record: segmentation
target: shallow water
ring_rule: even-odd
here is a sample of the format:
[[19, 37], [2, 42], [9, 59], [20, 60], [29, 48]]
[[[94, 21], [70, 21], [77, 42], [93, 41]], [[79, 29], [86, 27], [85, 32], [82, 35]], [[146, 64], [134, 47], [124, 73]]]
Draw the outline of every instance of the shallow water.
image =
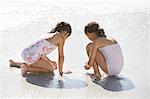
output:
[[52, 88], [67, 89], [78, 89], [83, 88], [88, 86], [86, 82], [81, 80], [82, 79], [75, 79], [69, 78], [65, 75], [64, 74], [62, 79], [64, 80], [59, 81], [57, 78], [56, 74], [52, 75], [51, 75], [48, 73], [42, 73], [40, 74], [35, 75], [31, 74], [33, 75], [28, 75], [28, 77], [26, 77], [26, 81], [34, 85], [35, 85], [48, 88]]

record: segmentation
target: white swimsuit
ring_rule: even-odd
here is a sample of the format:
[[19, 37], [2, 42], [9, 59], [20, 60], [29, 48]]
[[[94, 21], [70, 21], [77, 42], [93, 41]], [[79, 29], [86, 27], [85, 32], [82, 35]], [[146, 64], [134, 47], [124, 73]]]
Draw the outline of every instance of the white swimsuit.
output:
[[55, 44], [50, 43], [46, 40], [45, 39], [41, 39], [41, 40], [33, 44], [27, 48], [25, 48], [22, 52], [22, 58], [24, 59], [25, 63], [29, 65], [34, 63], [38, 60], [39, 60], [41, 56], [49, 54], [50, 52], [54, 50], [57, 46], [53, 45]]
[[108, 75], [110, 76], [117, 75], [119, 72], [120, 74], [120, 72], [122, 68], [124, 63], [123, 59], [123, 55], [119, 44], [117, 43], [115, 44], [109, 45], [98, 49], [102, 52], [103, 56], [104, 55], [107, 66], [108, 71]]

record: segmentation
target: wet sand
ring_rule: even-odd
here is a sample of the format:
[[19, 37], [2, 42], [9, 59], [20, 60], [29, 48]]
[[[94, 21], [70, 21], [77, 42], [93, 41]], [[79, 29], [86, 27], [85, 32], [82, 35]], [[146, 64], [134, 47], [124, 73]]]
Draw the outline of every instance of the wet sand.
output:
[[[150, 47], [148, 43], [149, 39], [149, 22], [148, 18], [149, 16], [148, 12], [147, 3], [138, 1], [139, 2], [132, 2], [124, 1], [124, 3], [118, 2], [100, 2], [94, 3], [88, 2], [85, 4], [82, 2], [67, 3], [63, 2], [63, 4], [40, 1], [38, 3], [34, 1], [33, 2], [27, 1], [22, 2], [16, 1], [12, 2], [8, 0], [9, 1], [0, 1], [0, 21], [1, 19], [0, 28], [0, 99], [47, 99], [51, 98], [56, 99], [149, 99], [150, 97], [149, 92], [150, 94], [150, 70], [149, 66], [150, 52], [149, 54]], [[65, 47], [65, 56], [64, 69], [73, 71], [71, 74], [66, 74], [64, 80], [64, 84], [67, 79], [72, 87], [64, 88], [60, 88], [50, 87], [48, 88], [35, 85], [27, 82], [25, 77], [24, 79], [20, 74], [20, 69], [16, 68], [10, 68], [8, 61], [9, 59], [13, 59], [18, 61], [22, 61], [21, 55], [21, 51], [30, 44], [48, 35], [46, 35], [55, 24], [60, 21], [66, 21], [70, 23], [73, 28], [73, 32], [71, 36], [66, 42]], [[92, 82], [90, 77], [85, 74], [88, 72], [92, 73], [92, 70], [86, 71], [83, 68], [83, 66], [88, 59], [85, 50], [85, 46], [90, 42], [85, 36], [83, 31], [86, 24], [91, 21], [95, 21], [99, 23], [104, 28], [106, 33], [111, 36], [115, 38], [119, 41], [123, 51], [125, 63], [123, 69], [120, 74], [121, 75], [131, 80], [134, 85], [134, 89], [123, 91], [118, 91], [116, 92], [107, 90], [100, 86]], [[53, 60], [57, 61], [57, 50], [56, 50], [47, 56]], [[93, 6], [90, 10], [89, 6]], [[106, 76], [103, 72], [102, 76]], [[73, 82], [77, 82], [78, 86]], [[57, 76], [57, 71], [55, 71], [55, 72]], [[35, 5], [33, 8], [33, 4]]]

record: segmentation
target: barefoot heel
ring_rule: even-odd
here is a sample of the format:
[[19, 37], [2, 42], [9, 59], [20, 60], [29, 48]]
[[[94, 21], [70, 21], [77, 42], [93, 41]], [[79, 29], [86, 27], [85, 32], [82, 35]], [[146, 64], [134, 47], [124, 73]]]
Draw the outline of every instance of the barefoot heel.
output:
[[21, 68], [20, 66], [14, 65], [10, 65], [10, 67]]

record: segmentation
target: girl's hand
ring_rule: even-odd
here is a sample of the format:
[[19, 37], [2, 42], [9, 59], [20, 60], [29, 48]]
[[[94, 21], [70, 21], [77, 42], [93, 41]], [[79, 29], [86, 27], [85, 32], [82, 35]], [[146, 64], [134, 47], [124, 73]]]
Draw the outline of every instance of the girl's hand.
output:
[[54, 66], [56, 70], [57, 68], [57, 63], [54, 61], [52, 61], [52, 62]]
[[92, 67], [87, 64], [83, 67], [87, 70], [88, 70]]

